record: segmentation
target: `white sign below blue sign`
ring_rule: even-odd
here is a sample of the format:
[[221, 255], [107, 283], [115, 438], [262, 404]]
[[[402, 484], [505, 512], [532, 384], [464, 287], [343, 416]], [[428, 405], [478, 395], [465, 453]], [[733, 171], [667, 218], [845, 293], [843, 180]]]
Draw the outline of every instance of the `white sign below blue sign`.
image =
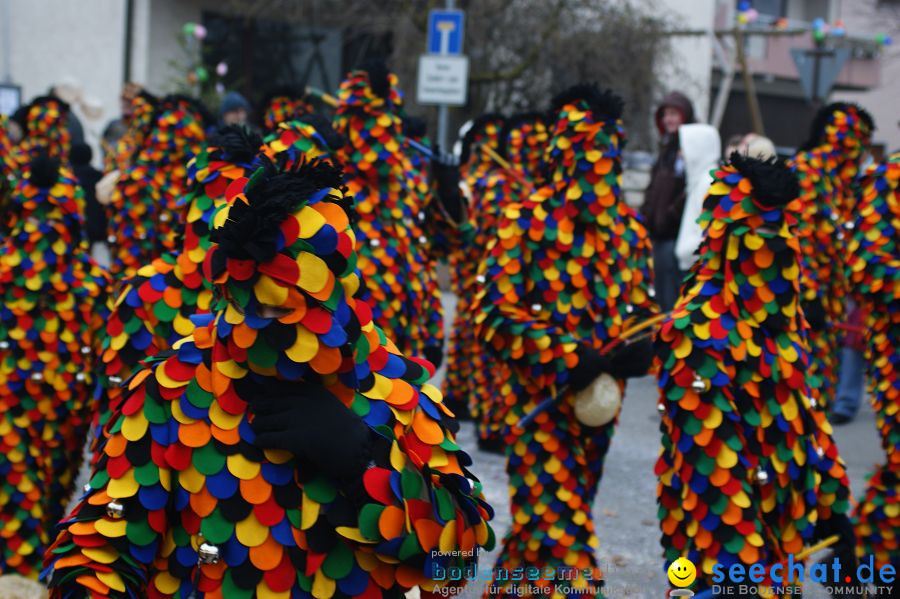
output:
[[429, 14], [427, 42], [427, 50], [428, 54], [457, 55], [462, 54], [464, 31], [464, 10], [431, 10]]

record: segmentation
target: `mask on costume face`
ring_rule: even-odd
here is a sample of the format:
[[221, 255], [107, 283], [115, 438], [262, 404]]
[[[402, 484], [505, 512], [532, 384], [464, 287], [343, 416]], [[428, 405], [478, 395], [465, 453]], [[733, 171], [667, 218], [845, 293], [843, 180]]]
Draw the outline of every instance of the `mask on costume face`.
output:
[[623, 105], [622, 100], [610, 92], [601, 92], [591, 86], [579, 86], [554, 100], [554, 122], [550, 128], [550, 137], [543, 156], [549, 184], [568, 182], [567, 198], [577, 206], [580, 221], [595, 222], [602, 213], [616, 211], [622, 194], [620, 184], [622, 170], [621, 154], [626, 142], [626, 135], [620, 118]]
[[217, 328], [222, 347], [213, 359], [233, 362], [234, 378], [241, 378], [246, 370], [291, 381], [314, 375], [339, 374], [353, 369], [352, 341], [359, 336], [359, 325], [345, 299], [360, 287], [355, 268], [355, 238], [347, 216], [347, 203], [341, 190], [340, 171], [328, 163], [313, 161], [280, 173], [270, 164], [256, 171], [243, 186], [234, 185], [226, 206], [214, 215], [213, 245], [204, 267], [229, 304], [217, 318]]
[[27, 113], [27, 129], [23, 142], [31, 149], [37, 150], [53, 158], [57, 158], [63, 161], [67, 161], [71, 145], [71, 139], [66, 122], [69, 114], [69, 107], [65, 102], [53, 97], [40, 97], [33, 102]]

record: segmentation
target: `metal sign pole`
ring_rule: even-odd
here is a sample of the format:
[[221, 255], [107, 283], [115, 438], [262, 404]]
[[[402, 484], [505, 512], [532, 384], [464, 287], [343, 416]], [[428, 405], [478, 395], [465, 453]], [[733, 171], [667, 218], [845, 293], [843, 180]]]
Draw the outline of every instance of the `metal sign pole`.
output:
[[[447, 143], [449, 123], [449, 111], [447, 105], [443, 104], [438, 107], [438, 143], [442, 151], [447, 151], [448, 147]], [[445, 5], [445, 9], [455, 9], [455, 0], [446, 0]], [[447, 45], [442, 43], [441, 48], [442, 53], [447, 53]]]

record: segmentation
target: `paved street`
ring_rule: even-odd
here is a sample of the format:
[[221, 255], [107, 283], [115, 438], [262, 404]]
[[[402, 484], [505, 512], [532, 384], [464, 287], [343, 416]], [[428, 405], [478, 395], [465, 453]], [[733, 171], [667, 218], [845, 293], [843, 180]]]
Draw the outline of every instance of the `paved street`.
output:
[[[594, 514], [600, 540], [599, 558], [610, 573], [608, 585], [623, 592], [609, 595], [657, 599], [664, 596], [668, 585], [662, 565], [655, 497], [656, 480], [653, 470], [659, 445], [658, 418], [656, 407], [655, 378], [646, 377], [629, 382], [619, 426], [614, 438], [595, 506]], [[874, 463], [883, 459], [877, 438], [873, 412], [866, 403], [855, 422], [836, 428], [837, 441], [848, 466], [854, 497], [862, 493], [865, 477]], [[459, 436], [463, 445], [473, 456], [475, 473], [484, 484], [488, 500], [497, 511], [493, 524], [499, 540], [509, 525], [508, 501], [503, 457], [477, 450], [472, 424], [463, 422]], [[491, 567], [496, 556], [495, 552], [481, 557], [479, 567]], [[469, 588], [460, 596], [469, 598], [478, 597], [482, 588]], [[444, 302], [449, 322], [455, 302], [448, 296]], [[808, 586], [804, 597], [824, 597]]]

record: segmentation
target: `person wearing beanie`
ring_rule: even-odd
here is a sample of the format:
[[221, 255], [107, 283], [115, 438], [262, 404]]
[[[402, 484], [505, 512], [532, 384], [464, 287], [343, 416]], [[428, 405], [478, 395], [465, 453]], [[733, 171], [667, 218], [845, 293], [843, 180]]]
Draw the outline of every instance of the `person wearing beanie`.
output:
[[64, 514], [80, 464], [92, 411], [102, 327], [106, 316], [106, 298], [110, 282], [106, 273], [90, 259], [82, 234], [83, 224], [81, 190], [72, 172], [57, 159], [39, 156], [25, 166], [3, 213], [7, 233], [0, 244], [0, 414], [0, 573], [38, 578], [45, 548], [54, 537], [53, 528]]
[[[600, 592], [601, 581], [595, 553], [599, 545], [591, 513], [605, 458], [616, 424], [616, 412], [604, 423], [585, 422], [576, 414], [575, 395], [603, 379], [620, 394], [627, 378], [644, 375], [652, 362], [652, 347], [649, 340], [609, 347], [629, 326], [656, 311], [649, 294], [652, 280], [650, 247], [646, 232], [636, 213], [623, 200], [621, 186], [621, 153], [626, 139], [621, 120], [623, 102], [618, 96], [590, 85], [577, 85], [554, 98], [548, 122], [549, 138], [544, 154], [546, 182], [524, 201], [508, 203], [497, 226], [497, 236], [490, 244], [484, 270], [485, 284], [474, 300], [476, 335], [485, 348], [494, 354], [507, 384], [495, 398], [490, 413], [504, 440], [510, 489], [512, 528], [506, 535], [496, 564], [494, 585], [503, 586], [496, 575], [534, 566], [548, 585], [546, 570], [578, 569], [579, 575], [570, 583], [585, 592]], [[522, 589], [506, 586], [495, 596], [515, 596]]]
[[160, 101], [150, 119], [150, 127], [137, 154], [116, 182], [108, 210], [112, 259], [111, 270], [114, 275], [130, 276], [164, 252], [172, 252], [177, 246], [180, 233], [178, 229], [181, 210], [179, 203], [187, 191], [187, 164], [202, 148], [206, 137], [205, 130], [209, 117], [204, 107], [194, 99], [172, 94]]
[[872, 554], [876, 569], [889, 564], [900, 571], [900, 513], [895, 509], [900, 497], [900, 413], [896, 410], [900, 397], [900, 244], [897, 234], [900, 229], [900, 153], [894, 153], [884, 163], [872, 165], [859, 179], [860, 199], [851, 233], [845, 269], [852, 295], [864, 313], [863, 332], [873, 406], [882, 446], [886, 454], [886, 463], [878, 465], [868, 481], [865, 493], [860, 500], [855, 513], [857, 535], [864, 562]]
[[660, 137], [658, 157], [651, 170], [650, 179], [641, 208], [653, 245], [656, 299], [663, 311], [670, 311], [678, 294], [683, 274], [676, 259], [675, 246], [685, 203], [685, 175], [684, 160], [679, 143], [678, 127], [695, 122], [693, 106], [685, 94], [675, 91], [665, 96], [656, 111], [654, 120]]
[[402, 96], [397, 86], [397, 77], [380, 61], [366, 63], [365, 68], [352, 71], [340, 87], [334, 129], [347, 140], [336, 156], [345, 169], [347, 186], [358, 212], [357, 233], [357, 250], [362, 278], [366, 286], [365, 299], [373, 307], [373, 319], [405, 353], [425, 357], [438, 367], [443, 359], [443, 314], [432, 242], [427, 233], [432, 201], [430, 186], [409, 160], [407, 143], [402, 135]]
[[819, 110], [810, 128], [810, 136], [803, 149], [792, 158], [791, 165], [799, 180], [802, 211], [797, 228], [801, 257], [803, 308], [811, 327], [810, 333], [811, 357], [810, 372], [817, 399], [830, 411], [833, 407], [838, 379], [838, 362], [844, 337], [837, 327], [846, 321], [848, 286], [844, 271], [847, 241], [844, 228], [852, 218], [857, 201], [852, 185], [871, 140], [875, 125], [868, 112], [854, 104], [835, 102]]
[[251, 108], [250, 104], [244, 96], [238, 92], [233, 90], [226, 93], [222, 101], [220, 108], [220, 125], [242, 125], [247, 124]]
[[474, 476], [466, 469], [472, 462], [454, 441], [451, 419], [436, 389], [425, 382], [432, 372], [426, 361], [405, 357], [371, 320], [371, 309], [361, 298], [349, 201], [338, 167], [300, 155], [297, 163], [284, 156], [227, 186], [225, 203], [212, 215], [212, 242], [202, 268], [224, 301], [212, 314], [193, 316], [195, 330], [132, 377], [122, 408], [115, 413], [85, 494], [66, 521], [47, 558], [46, 576], [54, 599], [74, 596], [209, 597], [400, 597], [413, 586], [438, 591], [449, 583], [432, 579], [437, 567], [465, 567], [482, 547], [491, 548], [490, 509]]
[[685, 281], [682, 294], [656, 338], [659, 379], [662, 444], [657, 464], [659, 516], [666, 567], [680, 557], [690, 560], [697, 569], [697, 590], [724, 584], [723, 597], [756, 597], [758, 588], [741, 595], [736, 588], [713, 580], [713, 567], [718, 564], [727, 571], [732, 565], [763, 565], [766, 586], [792, 586], [773, 582], [769, 568], [800, 552], [806, 543], [840, 535], [834, 549], [844, 572], [856, 572], [853, 530], [848, 518], [849, 492], [847, 476], [822, 405], [814, 399], [806, 377], [810, 359], [806, 337], [808, 325], [802, 314], [798, 240], [793, 232], [801, 206], [797, 179], [783, 162], [760, 160], [733, 153], [728, 164], [716, 170], [699, 218], [704, 234], [698, 260]]

